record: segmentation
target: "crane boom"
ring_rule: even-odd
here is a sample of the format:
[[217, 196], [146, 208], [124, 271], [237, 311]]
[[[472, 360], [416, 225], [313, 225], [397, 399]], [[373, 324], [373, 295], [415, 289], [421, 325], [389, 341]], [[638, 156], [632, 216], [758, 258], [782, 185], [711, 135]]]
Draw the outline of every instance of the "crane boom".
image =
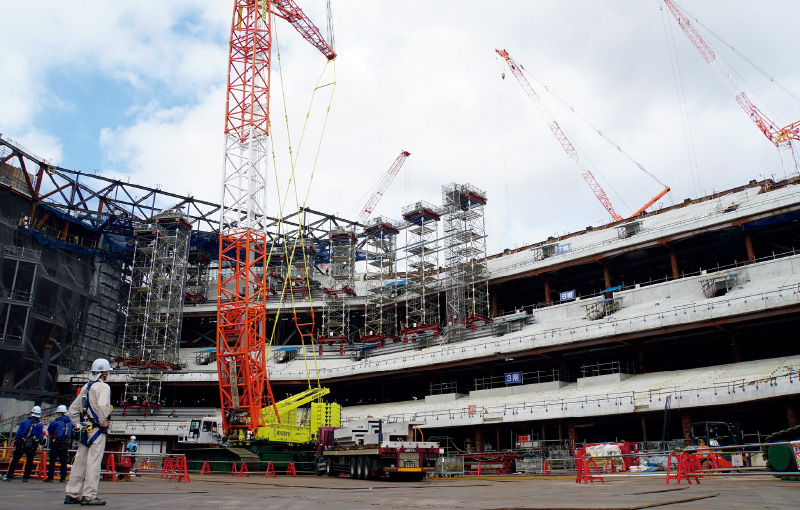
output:
[[272, 35], [272, 14], [287, 20], [331, 61], [336, 55], [317, 29], [292, 0], [234, 0], [230, 37], [225, 125], [225, 155], [223, 165], [219, 251], [217, 326], [217, 344], [216, 349], [223, 431], [228, 435], [236, 428], [242, 435], [246, 429], [254, 433], [264, 422], [263, 406], [271, 406], [278, 421], [280, 417], [267, 375], [266, 360], [267, 319], [266, 302], [266, 270], [269, 248], [264, 222], [266, 216], [266, 182], [268, 153], [270, 74]]
[[358, 218], [358, 222], [363, 224], [369, 217], [387, 189], [399, 171], [408, 156], [410, 156], [410, 153], [406, 151], [402, 151], [389, 169], [384, 175], [376, 191], [368, 200], [364, 208]]
[[771, 143], [778, 148], [784, 169], [788, 169], [789, 160], [793, 160], [792, 141], [800, 141], [800, 120], [781, 128], [771, 120], [753, 104], [724, 65], [710, 46], [692, 24], [689, 19], [672, 0], [663, 0], [680, 27], [726, 87], [734, 96], [736, 101]]
[[609, 213], [616, 222], [624, 219], [616, 213], [608, 197], [573, 145], [564, 133], [541, 98], [522, 73], [520, 65], [504, 50], [497, 49], [496, 52], [505, 60], [515, 77], [529, 97], [536, 105], [541, 113], [545, 118], [548, 126], [568, 155], [580, 170], [582, 176], [598, 200]]

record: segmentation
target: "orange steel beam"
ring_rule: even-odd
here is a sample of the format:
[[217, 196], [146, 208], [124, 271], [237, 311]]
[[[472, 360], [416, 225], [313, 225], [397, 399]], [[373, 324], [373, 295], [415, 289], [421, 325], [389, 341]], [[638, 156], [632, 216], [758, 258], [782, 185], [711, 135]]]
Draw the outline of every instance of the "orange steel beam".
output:
[[648, 208], [655, 203], [669, 192], [670, 189], [667, 185], [659, 194], [654, 197], [638, 210], [632, 214], [629, 218], [633, 218], [639, 215], [644, 212]]

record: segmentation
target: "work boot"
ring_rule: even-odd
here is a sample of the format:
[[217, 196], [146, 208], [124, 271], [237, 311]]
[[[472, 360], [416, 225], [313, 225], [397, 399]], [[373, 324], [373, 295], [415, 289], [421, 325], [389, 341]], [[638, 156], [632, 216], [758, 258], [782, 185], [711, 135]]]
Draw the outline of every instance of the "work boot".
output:
[[97, 498], [92, 499], [88, 499], [84, 496], [80, 501], [81, 506], [90, 506], [95, 505], [99, 506], [107, 504], [105, 500], [101, 500]]
[[10, 477], [6, 475], [7, 476], [3, 476], [2, 480], [8, 482], [9, 482], [13, 480], [13, 477]]
[[47, 483], [54, 482], [53, 478], [48, 478], [42, 481], [45, 483]]
[[22, 482], [27, 482], [28, 480], [28, 478], [27, 477], [23, 477], [22, 480]]
[[80, 504], [82, 500], [78, 497], [70, 496], [71, 495], [66, 495], [64, 502], [64, 504]]

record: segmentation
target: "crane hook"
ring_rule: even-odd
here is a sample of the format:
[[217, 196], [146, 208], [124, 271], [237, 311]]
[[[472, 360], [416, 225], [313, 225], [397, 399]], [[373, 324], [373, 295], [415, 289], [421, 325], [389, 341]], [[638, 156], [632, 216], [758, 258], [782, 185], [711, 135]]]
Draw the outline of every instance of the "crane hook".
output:
[[502, 72], [501, 77], [504, 81], [505, 78], [505, 74], [506, 73]]

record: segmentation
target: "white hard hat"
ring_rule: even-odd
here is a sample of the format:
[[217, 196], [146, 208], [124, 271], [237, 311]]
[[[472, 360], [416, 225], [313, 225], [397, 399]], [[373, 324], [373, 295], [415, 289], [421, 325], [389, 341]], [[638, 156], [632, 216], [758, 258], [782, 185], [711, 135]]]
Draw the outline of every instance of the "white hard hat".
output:
[[59, 405], [56, 411], [58, 413], [68, 414], [68, 410], [66, 406], [62, 404], [63, 405]]
[[136, 436], [134, 435], [132, 435], [130, 439], [134, 441], [136, 440]]
[[31, 411], [31, 416], [36, 417], [41, 417], [41, 407], [37, 405], [33, 407]]
[[90, 379], [93, 381], [97, 380], [102, 373], [102, 372], [111, 371], [110, 363], [107, 359], [101, 358], [97, 358], [93, 363], [91, 368]]

